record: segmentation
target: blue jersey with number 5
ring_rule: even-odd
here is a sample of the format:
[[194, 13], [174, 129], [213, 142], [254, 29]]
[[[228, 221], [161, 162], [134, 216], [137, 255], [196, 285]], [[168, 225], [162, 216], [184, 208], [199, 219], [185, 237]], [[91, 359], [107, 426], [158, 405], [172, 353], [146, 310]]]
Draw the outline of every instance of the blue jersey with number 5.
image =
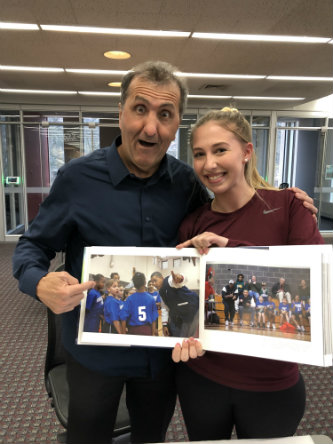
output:
[[127, 298], [121, 311], [120, 312], [120, 316], [121, 320], [127, 320], [129, 325], [134, 326], [138, 326], [142, 325], [151, 324], [158, 318], [158, 312], [156, 306], [155, 300], [149, 293], [145, 292], [136, 292]]

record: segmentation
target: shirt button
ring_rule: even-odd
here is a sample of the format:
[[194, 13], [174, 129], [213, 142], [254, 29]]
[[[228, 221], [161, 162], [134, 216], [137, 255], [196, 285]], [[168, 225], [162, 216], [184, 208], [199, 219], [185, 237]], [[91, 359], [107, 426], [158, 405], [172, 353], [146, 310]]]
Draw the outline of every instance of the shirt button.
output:
[[150, 222], [151, 221], [151, 217], [147, 216], [146, 215], [145, 220], [146, 222]]

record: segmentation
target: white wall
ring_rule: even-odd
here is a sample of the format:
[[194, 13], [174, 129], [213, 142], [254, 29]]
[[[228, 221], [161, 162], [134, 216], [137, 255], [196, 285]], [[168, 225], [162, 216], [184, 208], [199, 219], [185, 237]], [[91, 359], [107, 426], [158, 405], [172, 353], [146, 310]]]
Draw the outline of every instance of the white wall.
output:
[[176, 273], [180, 273], [184, 275], [186, 280], [185, 285], [191, 289], [199, 289], [199, 262], [196, 258], [195, 265], [192, 258], [184, 260], [182, 257], [170, 257], [162, 259], [167, 267], [162, 269], [161, 257], [145, 256], [113, 256], [107, 255], [102, 257], [98, 256], [91, 259], [90, 270], [89, 270], [91, 274], [102, 274], [109, 279], [111, 272], [118, 272], [122, 281], [128, 282], [131, 280], [133, 267], [135, 267], [136, 271], [144, 273], [147, 281], [149, 280], [151, 275], [154, 271], [158, 271], [162, 273], [164, 277], [168, 276], [172, 270]]

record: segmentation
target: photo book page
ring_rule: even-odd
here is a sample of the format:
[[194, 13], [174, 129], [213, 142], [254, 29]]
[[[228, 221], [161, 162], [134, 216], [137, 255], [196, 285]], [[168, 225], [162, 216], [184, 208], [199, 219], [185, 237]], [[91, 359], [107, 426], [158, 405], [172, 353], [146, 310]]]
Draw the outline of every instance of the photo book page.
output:
[[211, 248], [207, 255], [200, 256], [195, 249], [116, 247], [85, 247], [81, 282], [95, 280], [95, 287], [87, 292], [81, 304], [77, 343], [84, 345], [173, 347], [185, 338], [194, 337], [201, 341], [205, 350], [236, 354], [322, 366], [332, 366], [332, 346], [333, 340], [332, 317], [333, 313], [332, 294], [332, 270], [333, 254], [331, 245], [312, 245], [233, 248]]

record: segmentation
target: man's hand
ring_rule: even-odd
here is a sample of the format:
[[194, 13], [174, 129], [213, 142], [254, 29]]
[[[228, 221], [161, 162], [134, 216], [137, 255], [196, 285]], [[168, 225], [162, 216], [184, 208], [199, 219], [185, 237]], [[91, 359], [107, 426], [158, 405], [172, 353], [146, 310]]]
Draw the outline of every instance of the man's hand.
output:
[[184, 277], [180, 274], [177, 274], [172, 271], [171, 272], [172, 278], [174, 283], [177, 284], [179, 284], [183, 282], [184, 281]]
[[90, 281], [80, 284], [79, 284], [78, 280], [66, 272], [50, 272], [39, 281], [36, 289], [36, 293], [41, 302], [45, 304], [49, 308], [56, 314], [59, 314], [71, 311], [80, 303], [84, 296], [84, 291], [94, 287], [95, 283], [94, 281]]
[[175, 346], [172, 352], [172, 357], [173, 361], [177, 363], [181, 361], [186, 363], [190, 359], [195, 359], [204, 355], [206, 351], [202, 349], [201, 342], [192, 337], [183, 341], [181, 346], [178, 342]]
[[316, 214], [318, 213], [318, 209], [314, 206], [314, 202], [312, 198], [304, 191], [299, 188], [295, 187], [291, 187], [290, 190], [291, 190], [295, 193], [295, 197], [303, 201], [303, 205], [307, 208], [313, 213], [313, 216], [317, 222], [317, 219]]

